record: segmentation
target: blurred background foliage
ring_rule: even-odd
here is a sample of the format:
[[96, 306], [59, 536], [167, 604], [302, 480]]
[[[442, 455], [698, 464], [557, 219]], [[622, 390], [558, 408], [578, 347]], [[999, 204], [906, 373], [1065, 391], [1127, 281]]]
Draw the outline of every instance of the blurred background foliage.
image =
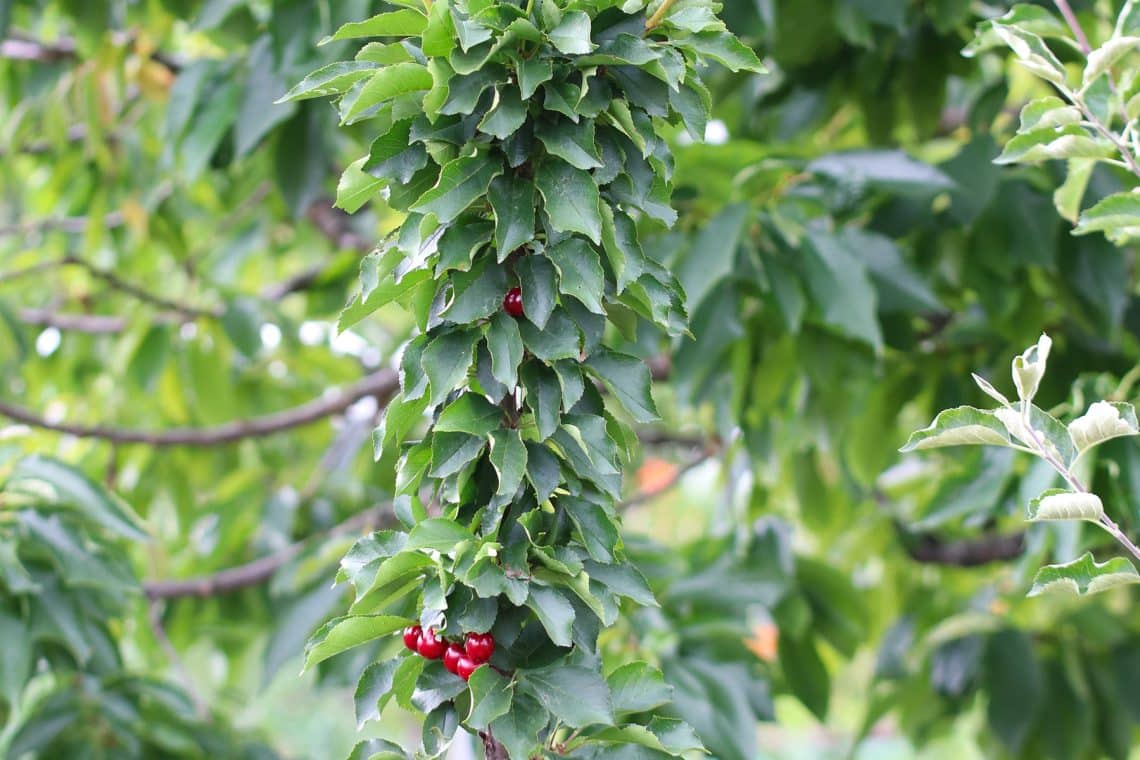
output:
[[[626, 335], [655, 365], [665, 424], [642, 432], [642, 466], [627, 475], [626, 540], [663, 604], [622, 619], [606, 646], [658, 662], [677, 690], [677, 706], [716, 757], [1129, 757], [1140, 727], [1140, 623], [1127, 590], [1088, 599], [1023, 599], [1037, 566], [1074, 557], [1102, 538], [1077, 526], [1023, 525], [1024, 504], [1052, 480], [1048, 470], [999, 450], [916, 457], [896, 453], [908, 434], [943, 407], [982, 401], [969, 372], [1004, 381], [1007, 358], [1046, 329], [1057, 342], [1041, 402], [1077, 411], [1101, 396], [1134, 401], [1139, 324], [1133, 254], [1096, 236], [1074, 238], [1052, 203], [1062, 166], [998, 167], [991, 162], [1016, 128], [1018, 106], [1048, 90], [998, 52], [962, 58], [976, 23], [1010, 4], [961, 0], [743, 0], [726, 3], [725, 18], [770, 66], [768, 76], [715, 75], [716, 115], [703, 145], [674, 135], [679, 222], [651, 251], [676, 271], [688, 294], [694, 337], [673, 343], [641, 326]], [[298, 679], [302, 642], [345, 598], [330, 585], [336, 561], [360, 531], [388, 520], [393, 462], [373, 463], [369, 434], [392, 387], [392, 359], [413, 328], [400, 310], [387, 310], [339, 335], [335, 320], [356, 286], [359, 259], [400, 220], [376, 203], [352, 217], [333, 207], [338, 173], [367, 146], [325, 103], [273, 104], [300, 77], [346, 51], [314, 44], [341, 24], [384, 9], [372, 0], [0, 0], [0, 475], [0, 745], [11, 757], [340, 757], [357, 741], [347, 701], [360, 669], [395, 641], [345, 654]], [[1118, 440], [1082, 464], [1116, 520], [1134, 536], [1140, 528], [1140, 452]], [[1072, 3], [1093, 42], [1108, 35], [1120, 2]], [[1130, 186], [1115, 169], [1097, 168], [1085, 204]], [[395, 709], [384, 729], [395, 737], [408, 729]]]

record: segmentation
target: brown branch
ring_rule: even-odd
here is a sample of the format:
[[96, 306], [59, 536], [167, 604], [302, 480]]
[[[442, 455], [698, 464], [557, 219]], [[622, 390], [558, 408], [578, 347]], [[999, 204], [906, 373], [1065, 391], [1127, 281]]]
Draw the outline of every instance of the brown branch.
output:
[[1055, 4], [1058, 8], [1077, 40], [1081, 52], [1087, 56], [1091, 51], [1091, 46], [1089, 41], [1075, 14], [1067, 0], [1055, 0]]
[[94, 335], [117, 334], [126, 330], [128, 326], [127, 320], [120, 317], [92, 314], [62, 313], [47, 309], [21, 309], [18, 316], [21, 322], [32, 326], [51, 327], [64, 331], [76, 332]]
[[[14, 32], [11, 38], [0, 40], [0, 59], [16, 60], [43, 63], [56, 63], [79, 59], [79, 51], [76, 43], [72, 38], [62, 37], [54, 42], [48, 43]], [[186, 61], [156, 50], [149, 57], [176, 72], [185, 67]], [[137, 37], [133, 32], [120, 32], [111, 34], [111, 43], [116, 46], [126, 46], [134, 43]]]
[[483, 743], [485, 755], [485, 760], [511, 760], [506, 748], [499, 742], [494, 737], [489, 728], [487, 731], [480, 731], [478, 734]]
[[357, 401], [367, 397], [375, 397], [382, 406], [388, 402], [398, 389], [398, 377], [394, 370], [384, 369], [366, 377], [347, 389], [328, 398], [321, 397], [291, 409], [247, 420], [237, 420], [215, 426], [202, 428], [179, 428], [157, 431], [150, 431], [52, 422], [29, 410], [0, 400], [0, 416], [38, 428], [67, 434], [82, 438], [93, 438], [120, 444], [138, 443], [159, 447], [179, 446], [196, 447], [210, 447], [251, 438], [260, 438], [307, 425], [342, 412]]
[[193, 597], [201, 598], [230, 593], [266, 582], [287, 563], [302, 552], [306, 546], [314, 541], [363, 530], [371, 530], [394, 526], [396, 519], [390, 504], [381, 504], [354, 516], [330, 529], [293, 544], [275, 553], [257, 559], [245, 564], [223, 570], [211, 575], [183, 580], [152, 581], [144, 583], [144, 591], [151, 600]]
[[1006, 535], [987, 535], [974, 539], [954, 541], [946, 541], [930, 534], [907, 537], [904, 531], [903, 538], [904, 547], [910, 558], [919, 563], [969, 568], [981, 566], [995, 562], [1008, 561], [1019, 557], [1025, 550], [1025, 536], [1022, 532]]

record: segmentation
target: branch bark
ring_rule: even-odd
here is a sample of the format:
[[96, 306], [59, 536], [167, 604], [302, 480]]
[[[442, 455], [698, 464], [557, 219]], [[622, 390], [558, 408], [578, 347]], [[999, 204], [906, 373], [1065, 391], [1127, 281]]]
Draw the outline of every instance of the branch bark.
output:
[[1025, 534], [1020, 532], [1007, 535], [990, 535], [968, 540], [952, 541], [945, 541], [933, 535], [927, 534], [914, 536], [908, 541], [905, 530], [900, 529], [906, 553], [918, 563], [968, 568], [981, 566], [995, 562], [1009, 561], [1022, 555], [1025, 549]]
[[381, 406], [387, 403], [398, 390], [398, 378], [395, 370], [383, 369], [364, 378], [344, 391], [327, 398], [321, 397], [291, 409], [247, 420], [237, 420], [215, 426], [202, 428], [180, 428], [158, 431], [151, 431], [84, 425], [50, 421], [36, 413], [8, 402], [0, 401], [0, 416], [38, 428], [67, 434], [82, 438], [92, 438], [119, 444], [144, 444], [157, 447], [183, 446], [188, 447], [210, 447], [252, 438], [264, 437], [307, 425], [342, 412], [357, 401], [367, 397], [375, 397]]

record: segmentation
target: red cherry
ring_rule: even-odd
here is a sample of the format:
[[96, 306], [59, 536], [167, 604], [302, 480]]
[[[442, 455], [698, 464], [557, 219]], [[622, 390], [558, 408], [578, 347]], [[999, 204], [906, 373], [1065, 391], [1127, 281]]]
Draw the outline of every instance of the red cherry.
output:
[[457, 675], [467, 681], [475, 671], [481, 665], [472, 660], [470, 657], [464, 656], [459, 659], [457, 665]]
[[494, 639], [490, 633], [478, 634], [480, 633], [468, 633], [465, 640], [465, 651], [467, 656], [474, 661], [479, 664], [487, 662], [492, 655], [495, 649], [495, 643]]
[[524, 315], [523, 301], [520, 287], [513, 287], [506, 295], [503, 300], [502, 306], [506, 313], [515, 318], [520, 318]]
[[420, 625], [413, 625], [405, 628], [403, 634], [403, 640], [407, 648], [413, 651], [418, 651], [419, 646], [423, 633]]
[[448, 646], [446, 640], [438, 636], [434, 628], [430, 628], [423, 632], [417, 650], [419, 654], [429, 660], [438, 660], [443, 656]]
[[451, 644], [444, 653], [443, 658], [443, 664], [446, 670], [454, 674], [458, 675], [458, 662], [465, 657], [464, 649], [458, 644]]

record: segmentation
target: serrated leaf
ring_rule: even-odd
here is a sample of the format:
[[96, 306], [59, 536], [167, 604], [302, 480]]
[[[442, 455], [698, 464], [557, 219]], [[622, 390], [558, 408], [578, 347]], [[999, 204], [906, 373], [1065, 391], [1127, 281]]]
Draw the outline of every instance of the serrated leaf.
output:
[[560, 232], [577, 232], [585, 235], [596, 244], [601, 244], [602, 219], [600, 209], [600, 197], [597, 185], [590, 173], [578, 169], [560, 160], [548, 159], [541, 164], [536, 177], [536, 185], [543, 198], [545, 210], [552, 226]]
[[598, 252], [583, 239], [573, 236], [547, 249], [545, 254], [559, 272], [559, 290], [563, 293], [574, 297], [593, 313], [604, 315], [605, 311], [601, 300], [605, 289], [604, 274]]
[[484, 436], [500, 428], [503, 414], [501, 409], [477, 393], [469, 392], [461, 395], [443, 410], [435, 423], [435, 431], [440, 432], [462, 432], [477, 436]]
[[492, 180], [503, 172], [501, 163], [485, 155], [458, 158], [445, 165], [435, 186], [428, 191], [411, 207], [411, 211], [434, 214], [442, 225], [450, 223], [475, 202], [486, 194]]
[[517, 429], [497, 430], [492, 434], [490, 459], [498, 477], [497, 495], [502, 496], [513, 496], [521, 484], [526, 473], [528, 456], [527, 450]]
[[[575, 613], [573, 606], [553, 588], [530, 584], [526, 605], [532, 609], [553, 643], [558, 646], [567, 647], [572, 645], [572, 635]], [[543, 700], [543, 704], [558, 716], [559, 713]]]
[[732, 34], [727, 32], [705, 31], [686, 37], [682, 44], [692, 49], [701, 55], [714, 61], [734, 72], [745, 71], [760, 73], [766, 72], [766, 68], [752, 49], [746, 46]]
[[553, 122], [545, 122], [540, 124], [536, 131], [536, 135], [550, 154], [557, 156], [576, 168], [586, 170], [602, 167], [602, 162], [595, 140], [595, 128], [593, 120], [585, 120], [575, 123], [567, 119], [560, 119]]
[[348, 166], [339, 179], [337, 188], [335, 206], [351, 214], [356, 212], [377, 194], [383, 186], [383, 181], [364, 172], [362, 168], [368, 157], [362, 157]]
[[614, 725], [612, 698], [605, 680], [596, 672], [583, 667], [558, 663], [545, 668], [526, 671], [520, 676], [520, 686], [537, 698], [548, 711], [560, 719], [569, 727], [578, 728], [593, 724]]
[[1001, 154], [994, 160], [996, 164], [1028, 163], [1047, 160], [1082, 158], [1108, 158], [1116, 155], [1116, 149], [1111, 143], [1098, 137], [1092, 137], [1079, 125], [1067, 124], [1060, 127], [1039, 127], [1019, 133], [1007, 143]]
[[1064, 591], [1081, 595], [1098, 593], [1121, 585], [1140, 584], [1140, 575], [1130, 561], [1122, 557], [1114, 558], [1103, 563], [1097, 563], [1090, 551], [1076, 560], [1068, 563], [1045, 566], [1037, 572], [1028, 596], [1036, 596], [1049, 591]]
[[370, 664], [361, 675], [354, 694], [355, 711], [358, 730], [362, 730], [366, 723], [373, 720], [378, 720], [385, 704], [391, 696], [397, 668], [401, 661], [396, 658]]
[[419, 522], [409, 533], [407, 549], [427, 549], [445, 553], [451, 553], [457, 544], [470, 540], [474, 537], [470, 530], [456, 522], [445, 518], [432, 518]]
[[526, 120], [527, 112], [526, 105], [521, 98], [518, 90], [513, 87], [505, 86], [496, 89], [495, 96], [490, 109], [478, 125], [479, 131], [505, 141], [520, 128]]
[[1116, 36], [1107, 41], [1104, 45], [1092, 51], [1088, 55], [1087, 64], [1083, 73], [1083, 82], [1082, 89], [1087, 89], [1098, 79], [1129, 54], [1135, 54], [1140, 51], [1140, 37], [1128, 36]]
[[305, 660], [305, 670], [337, 654], [402, 629], [413, 622], [406, 618], [388, 615], [352, 615], [333, 619], [322, 626], [310, 639], [306, 647]]
[[487, 348], [491, 356], [493, 377], [509, 389], [515, 388], [518, 383], [518, 368], [523, 358], [524, 348], [517, 321], [501, 310], [490, 319], [486, 335]]
[[1105, 514], [1101, 499], [1094, 494], [1068, 491], [1060, 489], [1050, 489], [1032, 500], [1028, 508], [1028, 519], [1033, 522], [1046, 521], [1085, 520], [1096, 522]]
[[545, 329], [557, 303], [557, 274], [553, 265], [545, 256], [532, 253], [519, 260], [515, 265], [522, 292], [526, 319], [539, 329]]
[[651, 392], [651, 375], [645, 363], [635, 357], [607, 350], [603, 350], [594, 353], [587, 361], [585, 365], [607, 388], [636, 422], [645, 424], [656, 421], [659, 417]]
[[1012, 446], [1009, 430], [991, 412], [967, 406], [961, 406], [940, 412], [928, 427], [913, 433], [900, 451], [905, 453], [910, 451], [960, 445], [987, 445]]
[[490, 185], [488, 195], [495, 217], [494, 237], [498, 261], [502, 262], [513, 251], [534, 240], [536, 202], [534, 184], [515, 175], [509, 174], [496, 178]]
[[512, 704], [514, 688], [513, 682], [490, 667], [480, 667], [472, 675], [468, 683], [471, 694], [471, 707], [466, 721], [467, 725], [477, 729], [484, 729], [493, 721], [509, 712]]
[[1032, 32], [1020, 27], [995, 22], [990, 27], [995, 35], [1005, 43], [1014, 53], [1022, 65], [1038, 76], [1062, 87], [1066, 84], [1065, 68], [1040, 37]]
[[633, 662], [622, 665], [606, 678], [611, 690], [614, 708], [616, 713], [637, 713], [650, 711], [671, 701], [674, 688], [666, 683], [660, 670], [644, 662]]
[[431, 444], [431, 463], [430, 476], [439, 479], [445, 478], [457, 473], [480, 456], [486, 444], [486, 439], [462, 433], [437, 432], [432, 435]]
[[481, 334], [476, 330], [462, 330], [445, 334], [435, 339], [424, 348], [421, 360], [421, 365], [428, 379], [431, 390], [431, 404], [435, 405], [441, 402], [454, 390], [465, 382], [472, 363], [473, 351]]

